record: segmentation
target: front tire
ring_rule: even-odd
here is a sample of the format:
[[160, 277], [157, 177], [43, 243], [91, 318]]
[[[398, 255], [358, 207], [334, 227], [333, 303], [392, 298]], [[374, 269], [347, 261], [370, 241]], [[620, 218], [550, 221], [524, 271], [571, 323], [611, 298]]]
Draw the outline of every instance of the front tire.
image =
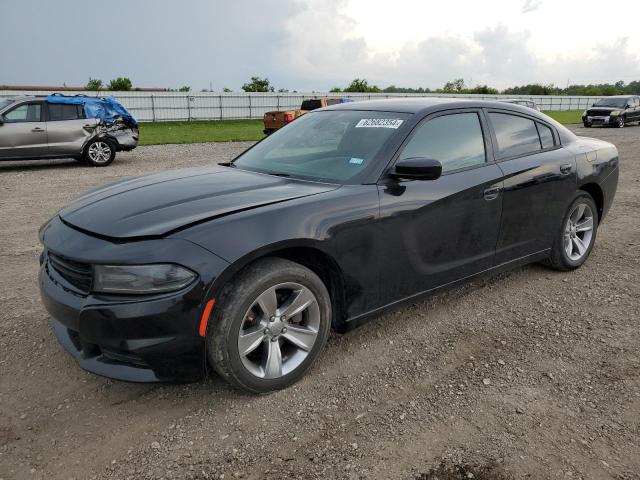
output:
[[625, 124], [625, 118], [622, 116], [620, 116], [617, 121], [616, 123], [616, 127], [620, 128], [624, 128]]
[[116, 149], [112, 142], [105, 139], [97, 139], [90, 142], [85, 148], [83, 156], [84, 161], [90, 165], [97, 167], [102, 167], [107, 166], [115, 159]]
[[590, 128], [592, 127], [592, 123], [585, 121], [583, 121], [583, 126], [586, 128]]
[[597, 208], [591, 196], [585, 192], [578, 192], [571, 203], [564, 216], [561, 230], [555, 239], [548, 264], [551, 268], [561, 271], [569, 271], [580, 267], [588, 259], [595, 242], [598, 225], [598, 217]]
[[321, 352], [329, 335], [331, 320], [331, 303], [327, 289], [322, 281], [315, 273], [299, 264], [281, 258], [268, 258], [260, 260], [246, 268], [223, 293], [218, 303], [220, 307], [212, 319], [207, 334], [207, 355], [210, 363], [219, 375], [236, 387], [252, 393], [266, 393], [284, 388], [298, 381], [307, 371]]

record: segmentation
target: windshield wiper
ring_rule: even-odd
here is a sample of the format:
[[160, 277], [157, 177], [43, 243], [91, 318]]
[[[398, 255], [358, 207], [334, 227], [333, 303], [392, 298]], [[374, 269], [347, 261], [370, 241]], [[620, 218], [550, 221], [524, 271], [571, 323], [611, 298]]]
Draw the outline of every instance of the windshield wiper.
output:
[[276, 172], [262, 172], [270, 175], [272, 175], [287, 178], [291, 176], [292, 175], [284, 173]]

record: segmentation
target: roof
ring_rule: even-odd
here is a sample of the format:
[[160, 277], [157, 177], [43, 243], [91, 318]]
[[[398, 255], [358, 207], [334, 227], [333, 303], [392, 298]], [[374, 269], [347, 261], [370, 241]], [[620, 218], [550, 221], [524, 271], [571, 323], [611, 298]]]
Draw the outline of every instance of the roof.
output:
[[416, 98], [404, 97], [402, 98], [395, 98], [375, 100], [360, 101], [352, 103], [345, 103], [327, 107], [322, 110], [349, 110], [372, 111], [385, 111], [401, 113], [424, 114], [434, 111], [446, 109], [463, 108], [496, 108], [505, 109], [532, 115], [533, 113], [530, 108], [511, 103], [495, 100], [464, 99], [445, 97], [420, 97]]
[[616, 95], [604, 96], [598, 97], [597, 101], [612, 99], [628, 99], [633, 98], [639, 96], [636, 94], [631, 94], [627, 95]]

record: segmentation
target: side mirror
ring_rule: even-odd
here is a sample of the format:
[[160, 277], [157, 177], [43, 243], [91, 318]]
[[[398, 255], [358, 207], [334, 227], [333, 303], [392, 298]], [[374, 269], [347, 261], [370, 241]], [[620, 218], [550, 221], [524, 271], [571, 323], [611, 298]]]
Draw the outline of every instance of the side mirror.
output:
[[442, 166], [439, 161], [432, 159], [416, 157], [418, 158], [408, 158], [399, 160], [394, 167], [390, 174], [392, 176], [398, 178], [420, 180], [436, 180], [441, 176], [442, 170]]

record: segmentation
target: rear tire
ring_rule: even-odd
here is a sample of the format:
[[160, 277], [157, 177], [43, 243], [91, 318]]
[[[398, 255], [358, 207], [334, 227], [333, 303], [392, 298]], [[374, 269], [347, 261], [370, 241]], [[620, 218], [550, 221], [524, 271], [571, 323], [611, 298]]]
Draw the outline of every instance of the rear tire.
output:
[[547, 265], [555, 270], [567, 271], [579, 268], [588, 258], [595, 243], [598, 225], [598, 211], [594, 201], [588, 193], [579, 190], [575, 196], [563, 218], [561, 228], [555, 239]]
[[331, 320], [331, 303], [327, 289], [322, 281], [314, 272], [294, 262], [278, 258], [267, 258], [258, 261], [245, 269], [224, 291], [218, 301], [207, 332], [207, 355], [209, 362], [220, 376], [236, 387], [252, 393], [266, 393], [284, 388], [298, 381], [307, 371], [321, 352], [329, 335]]
[[105, 139], [95, 139], [88, 143], [84, 149], [83, 160], [91, 166], [100, 167], [108, 166], [115, 158], [116, 150], [115, 146], [112, 141]]

